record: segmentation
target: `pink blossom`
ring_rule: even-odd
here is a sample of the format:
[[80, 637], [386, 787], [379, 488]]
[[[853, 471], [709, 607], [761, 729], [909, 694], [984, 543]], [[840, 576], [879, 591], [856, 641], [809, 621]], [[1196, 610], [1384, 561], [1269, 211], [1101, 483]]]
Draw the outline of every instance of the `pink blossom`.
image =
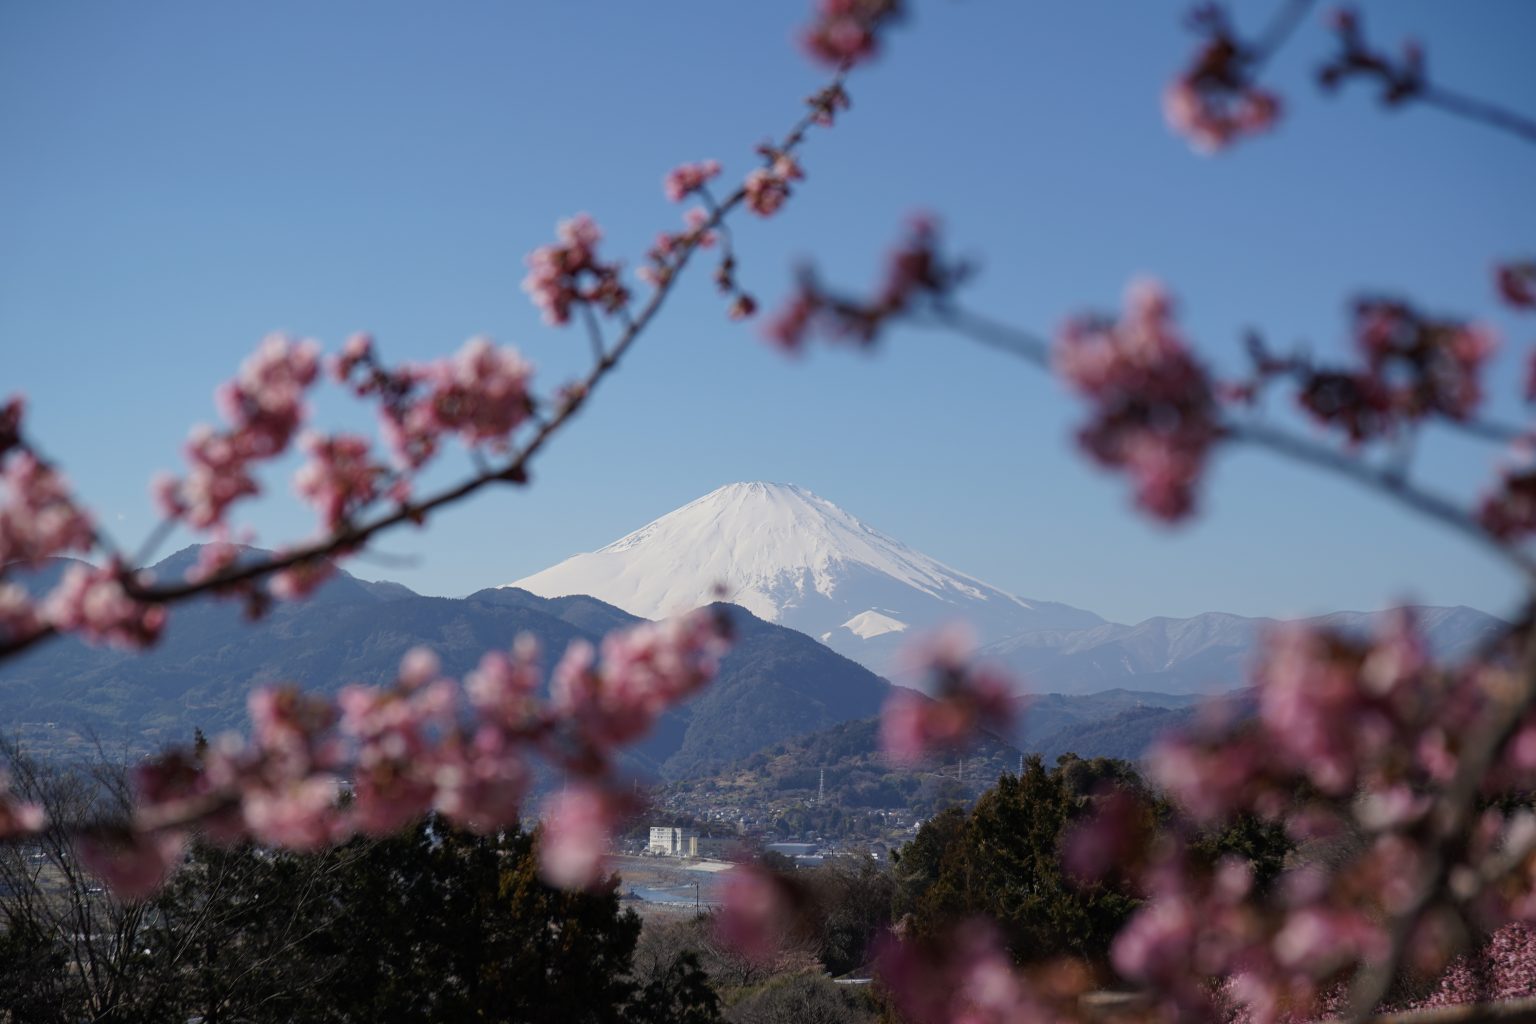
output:
[[172, 479], [162, 478], [156, 482], [156, 499], [163, 513], [173, 517], [181, 517], [195, 529], [204, 529], [223, 523], [228, 507], [242, 498], [259, 494], [259, 487], [250, 470], [251, 459], [233, 435], [203, 425], [194, 429], [183, 450], [191, 466], [189, 476], [178, 484]]
[[309, 455], [309, 461], [300, 467], [293, 480], [296, 492], [319, 511], [324, 529], [334, 531], [378, 496], [380, 482], [388, 471], [371, 459], [371, 441], [359, 435], [339, 434], [328, 436], [313, 433], [304, 435], [301, 445]]
[[504, 446], [508, 436], [531, 413], [531, 401], [528, 390], [532, 369], [513, 348], [494, 346], [487, 338], [475, 338], [466, 343], [455, 357], [431, 365], [420, 371], [420, 378], [428, 388], [427, 394], [413, 408], [431, 429], [440, 432], [457, 433], [466, 444], [475, 445], [489, 442], [496, 446]]
[[164, 625], [166, 614], [163, 606], [139, 601], [129, 595], [123, 584], [121, 567], [115, 563], [100, 569], [78, 565], [70, 566], [61, 582], [47, 598], [43, 607], [44, 619], [61, 631], [78, 631], [93, 643], [105, 643], [128, 649], [138, 649], [151, 645], [157, 640]]
[[215, 399], [229, 426], [223, 432], [204, 425], [193, 430], [185, 449], [191, 468], [186, 480], [157, 479], [154, 489], [157, 503], [166, 516], [183, 519], [194, 528], [203, 529], [222, 523], [231, 503], [260, 491], [251, 472], [253, 464], [284, 453], [307, 416], [305, 396], [319, 371], [319, 346], [313, 341], [297, 341], [284, 335], [270, 335], [242, 365], [236, 378], [217, 389]]
[[242, 549], [239, 545], [223, 540], [215, 540], [200, 546], [197, 561], [187, 574], [188, 581], [196, 582], [212, 578], [229, 569], [238, 563]]
[[1368, 298], [1356, 301], [1354, 313], [1355, 341], [1378, 385], [1388, 393], [1394, 413], [1411, 421], [1436, 413], [1458, 421], [1470, 417], [1482, 402], [1481, 374], [1497, 346], [1497, 335], [1487, 326], [1425, 316], [1403, 302], [1388, 299]]
[[435, 807], [449, 818], [474, 831], [486, 833], [515, 825], [521, 817], [521, 807], [530, 779], [530, 773], [515, 738], [505, 730], [485, 724], [475, 731], [467, 747], [451, 747], [438, 753], [432, 766]]
[[469, 702], [485, 720], [507, 730], [515, 730], [523, 727], [534, 717], [540, 680], [538, 640], [531, 634], [519, 634], [510, 655], [499, 651], [490, 651], [483, 655], [477, 668], [466, 676], [464, 686]]
[[796, 894], [783, 877], [754, 863], [739, 864], [725, 875], [722, 893], [722, 906], [715, 922], [716, 934], [727, 947], [757, 963], [768, 963], [781, 952], [796, 926]]
[[813, 109], [813, 122], [824, 127], [831, 127], [839, 110], [850, 109], [851, 101], [846, 90], [840, 82], [834, 82], [808, 98], [806, 103]]
[[1536, 261], [1507, 262], [1498, 266], [1495, 272], [1495, 280], [1497, 291], [1506, 304], [1517, 309], [1529, 309], [1536, 308]]
[[41, 626], [37, 608], [27, 591], [17, 584], [0, 582], [0, 643], [7, 642], [32, 634]]
[[568, 323], [572, 307], [579, 302], [590, 302], [609, 312], [615, 312], [627, 305], [628, 293], [619, 282], [617, 265], [600, 262], [595, 251], [602, 234], [590, 216], [581, 214], [558, 225], [559, 244], [543, 246], [530, 253], [526, 261], [530, 269], [522, 285], [543, 312], [546, 322], [556, 325]]
[[88, 551], [95, 543], [91, 519], [75, 502], [63, 477], [28, 451], [12, 451], [5, 459], [0, 481], [0, 564], [18, 561], [32, 563], [69, 551]]
[[339, 760], [339, 750], [331, 731], [339, 719], [338, 710], [332, 702], [322, 697], [303, 693], [296, 686], [260, 687], [252, 692], [246, 702], [252, 722], [256, 747], [270, 763], [274, 761], [283, 767], [283, 774], [293, 777], [305, 776], [313, 770], [335, 767]]
[[1128, 872], [1140, 857], [1150, 838], [1150, 810], [1132, 794], [1119, 787], [1112, 787], [1095, 796], [1089, 814], [1070, 825], [1062, 837], [1061, 858], [1068, 875], [1085, 884], [1099, 882], [1116, 872]]
[[307, 415], [304, 400], [306, 391], [315, 382], [319, 368], [319, 346], [312, 340], [297, 341], [285, 335], [273, 334], [264, 339], [256, 352], [243, 363], [237, 377], [216, 392], [216, 402], [232, 429], [231, 440], [244, 459], [269, 458], [285, 450]]
[[933, 697], [898, 687], [882, 709], [881, 738], [883, 753], [899, 763], [914, 764], [935, 753], [964, 749], [984, 731], [1006, 734], [1011, 728], [1016, 708], [1012, 681], [993, 666], [969, 664], [970, 633], [952, 628], [915, 641], [903, 660], [933, 678]]
[[590, 783], [571, 783], [545, 800], [541, 816], [543, 824], [539, 837], [540, 868], [543, 878], [552, 886], [574, 889], [595, 887], [603, 877], [604, 859], [611, 842], [612, 831], [622, 811], [622, 804], [614, 795]]
[[1485, 529], [1496, 537], [1507, 540], [1523, 538], [1536, 531], [1536, 466], [1511, 466], [1502, 470], [1496, 488], [1482, 499], [1478, 511], [1478, 518]]
[[787, 353], [797, 353], [803, 349], [810, 334], [813, 322], [822, 305], [820, 297], [806, 287], [801, 287], [780, 309], [764, 322], [763, 335], [781, 350]]
[[181, 832], [166, 831], [157, 833], [128, 832], [121, 834], [104, 832], [82, 837], [76, 842], [76, 849], [82, 864], [105, 883], [119, 899], [132, 902], [146, 899], [159, 888], [171, 871], [184, 857], [186, 838]]
[[307, 597], [320, 588], [336, 571], [335, 563], [328, 559], [316, 557], [297, 562], [271, 576], [269, 586], [270, 595], [281, 600], [297, 600]]
[[601, 749], [642, 736], [663, 711], [691, 695], [711, 679], [725, 645], [720, 623], [712, 611], [701, 610], [658, 623], [647, 623], [605, 636], [600, 669], [589, 644], [573, 643], [554, 671], [551, 692], [552, 707]]
[[885, 942], [877, 955], [876, 972], [882, 985], [890, 992], [904, 1019], [919, 1024], [1029, 1024], [1033, 1022], [1076, 1019], [1075, 1003], [1087, 976], [1068, 965], [1049, 965], [1041, 970], [1038, 986], [1018, 970], [991, 922], [980, 919], [963, 923], [938, 942], [918, 943], [908, 940]]
[[765, 217], [772, 215], [781, 207], [789, 195], [788, 183], [768, 170], [760, 168], [749, 173], [744, 184], [748, 206], [756, 213]]
[[666, 175], [664, 181], [664, 188], [667, 198], [673, 202], [680, 202], [689, 195], [703, 188], [707, 182], [718, 176], [722, 170], [717, 160], [707, 160], [696, 163], [679, 165]]
[[357, 368], [367, 366], [375, 360], [374, 341], [371, 335], [364, 333], [357, 333], [348, 338], [340, 355], [332, 360], [330, 365], [331, 375], [336, 382], [342, 384], [348, 383]]
[[878, 51], [880, 34], [886, 23], [898, 20], [902, 12], [900, 0], [817, 0], [815, 19], [802, 33], [802, 43], [811, 56], [832, 67], [847, 67], [871, 59]]
[[1224, 14], [1214, 4], [1198, 8], [1192, 19], [1194, 27], [1207, 37], [1188, 68], [1171, 82], [1163, 94], [1163, 110], [1170, 128], [1187, 139], [1196, 150], [1208, 154], [1220, 151], [1238, 138], [1268, 131], [1278, 119], [1281, 106], [1279, 97], [1255, 84], [1255, 54], [1236, 37]]
[[271, 785], [248, 785], [242, 791], [242, 812], [246, 828], [257, 841], [297, 850], [320, 850], [346, 838], [346, 830], [338, 810], [341, 790], [339, 780], [325, 772], [281, 781]]
[[354, 802], [350, 812], [355, 826], [366, 834], [387, 836], [429, 810], [437, 794], [434, 761], [437, 755], [436, 741], [451, 728], [456, 710], [457, 687], [447, 679], [392, 691], [357, 685], [345, 687], [336, 700], [342, 712], [341, 731], [356, 740]]
[[0, 840], [12, 838], [41, 830], [46, 821], [42, 808], [32, 803], [16, 798], [9, 789], [9, 779], [0, 771]]
[[1164, 115], [1170, 127], [1188, 140], [1197, 151], [1207, 154], [1219, 152], [1243, 136], [1260, 134], [1271, 129], [1279, 117], [1282, 105], [1276, 94], [1250, 86], [1236, 89], [1214, 87], [1186, 74], [1178, 77], [1166, 89], [1163, 98]]
[[745, 294], [740, 294], [733, 301], [728, 311], [728, 316], [733, 320], [742, 320], [750, 318], [757, 312], [757, 302], [752, 296]]
[[1070, 386], [1094, 404], [1093, 419], [1078, 433], [1080, 445], [1101, 464], [1126, 471], [1135, 482], [1137, 503], [1154, 516], [1170, 523], [1186, 517], [1193, 511], [1196, 490], [1211, 448], [1221, 435], [1211, 383], [1205, 369], [1193, 358], [1173, 319], [1172, 301], [1159, 283], [1139, 280], [1128, 291], [1125, 311], [1117, 323], [1100, 318], [1079, 318], [1068, 322], [1058, 334], [1054, 356], [1056, 370]]

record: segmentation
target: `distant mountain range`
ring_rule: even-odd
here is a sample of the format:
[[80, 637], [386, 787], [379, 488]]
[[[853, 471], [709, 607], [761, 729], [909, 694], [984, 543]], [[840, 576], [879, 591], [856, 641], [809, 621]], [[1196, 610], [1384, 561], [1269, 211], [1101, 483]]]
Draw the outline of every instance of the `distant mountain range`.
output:
[[[83, 750], [95, 738], [141, 751], [189, 740], [195, 727], [209, 733], [246, 727], [245, 697], [258, 684], [287, 680], [321, 692], [334, 692], [347, 682], [383, 682], [394, 677], [402, 656], [417, 644], [433, 648], [449, 674], [461, 675], [473, 668], [486, 650], [508, 647], [519, 633], [533, 634], [551, 663], [576, 639], [598, 643], [606, 632], [640, 621], [624, 611], [583, 595], [549, 600], [518, 589], [489, 589], [459, 600], [421, 596], [398, 584], [364, 582], [340, 572], [304, 603], [276, 603], [268, 617], [251, 624], [236, 605], [209, 598], [178, 607], [159, 646], [138, 655], [62, 637], [0, 666], [0, 724], [31, 745], [62, 753]], [[714, 767], [780, 740], [879, 712], [891, 684], [803, 635], [733, 608], [736, 642], [712, 685], [691, 703], [668, 714], [649, 738], [631, 752], [630, 767], [644, 775], [670, 777]], [[152, 567], [160, 580], [180, 579], [197, 559], [191, 547]], [[60, 559], [22, 577], [23, 584], [40, 593], [55, 584], [68, 562]]]
[[594, 552], [574, 556], [550, 568], [509, 585], [549, 597], [584, 593], [646, 618], [664, 618], [718, 599], [738, 604], [760, 618], [803, 632], [887, 678], [898, 676], [898, 651], [913, 634], [954, 620], [965, 620], [987, 644], [1031, 631], [1086, 628], [1104, 623], [1099, 616], [1070, 606], [1020, 598], [953, 569], [876, 530], [823, 498], [795, 485], [753, 482], [726, 485]]
[[[456, 599], [422, 596], [397, 583], [362, 581], [342, 571], [304, 603], [278, 602], [261, 622], [249, 623], [236, 606], [210, 597], [178, 607], [159, 646], [141, 655], [94, 647], [66, 637], [0, 666], [0, 723], [35, 748], [64, 753], [86, 746], [90, 735], [141, 751], [246, 724], [245, 699], [255, 685], [282, 680], [330, 693], [351, 681], [387, 681], [410, 647], [431, 646], [449, 673], [463, 675], [487, 649], [506, 648], [520, 632], [536, 635], [551, 663], [574, 640], [596, 641], [615, 628], [724, 599], [737, 605], [738, 641], [714, 684], [687, 705], [668, 714], [628, 759], [631, 770], [658, 779], [698, 778], [780, 742], [876, 715], [896, 682], [919, 682], [901, 675], [898, 649], [919, 631], [956, 619], [972, 623], [985, 645], [979, 654], [1015, 672], [1030, 709], [1008, 741], [1023, 750], [1137, 758], [1161, 730], [1188, 721], [1200, 696], [1248, 685], [1248, 664], [1274, 621], [1218, 613], [1121, 625], [1064, 604], [1018, 598], [922, 555], [809, 492], [790, 485], [751, 483], [725, 486], [592, 554], [577, 556], [523, 580]], [[1470, 608], [1421, 608], [1419, 618], [1437, 656], [1453, 660], [1500, 629], [1501, 621]], [[41, 594], [56, 584], [69, 560], [61, 559], [9, 577]], [[151, 567], [159, 580], [181, 579], [197, 560], [197, 548], [188, 548]], [[1337, 613], [1311, 621], [1357, 632], [1372, 630], [1382, 613]]]
[[[585, 593], [645, 618], [665, 617], [721, 598], [742, 605], [758, 616], [816, 637], [833, 649], [900, 684], [918, 685], [901, 663], [900, 650], [916, 633], [961, 620], [977, 631], [984, 657], [1013, 669], [1028, 692], [1085, 694], [1118, 687], [1178, 694], [1214, 693], [1246, 685], [1250, 658], [1276, 620], [1209, 612], [1186, 619], [1154, 618], [1133, 626], [1108, 622], [1094, 613], [1063, 604], [1018, 597], [949, 567], [872, 528], [826, 499], [791, 484], [752, 482], [724, 486], [589, 554], [579, 554], [512, 585], [547, 597]], [[1503, 626], [1498, 619], [1470, 608], [1420, 608], [1421, 619], [1437, 656], [1454, 659]], [[1381, 614], [1341, 612], [1310, 621], [1356, 631], [1369, 631]]]

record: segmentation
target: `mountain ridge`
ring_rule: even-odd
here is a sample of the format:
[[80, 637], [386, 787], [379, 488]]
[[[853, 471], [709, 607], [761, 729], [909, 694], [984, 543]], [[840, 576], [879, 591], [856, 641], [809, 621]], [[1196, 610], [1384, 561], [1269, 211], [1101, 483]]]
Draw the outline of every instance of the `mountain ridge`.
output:
[[760, 617], [805, 633], [889, 679], [897, 673], [896, 653], [908, 634], [958, 619], [968, 621], [986, 643], [1034, 629], [1093, 626], [1104, 621], [1094, 613], [1057, 603], [1020, 597], [953, 568], [877, 530], [827, 500], [797, 485], [756, 481], [726, 484], [594, 551], [579, 554], [508, 585], [549, 598], [585, 593], [645, 618], [663, 618], [720, 598], [739, 605]]

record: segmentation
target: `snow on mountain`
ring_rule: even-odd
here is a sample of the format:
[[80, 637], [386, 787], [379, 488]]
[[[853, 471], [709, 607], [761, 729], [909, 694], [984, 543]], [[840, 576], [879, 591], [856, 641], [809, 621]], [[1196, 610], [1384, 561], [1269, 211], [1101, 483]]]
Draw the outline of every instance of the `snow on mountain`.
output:
[[969, 622], [984, 643], [1036, 630], [1088, 628], [1104, 622], [1097, 615], [1065, 605], [1025, 600], [951, 568], [870, 527], [831, 502], [795, 485], [755, 482], [723, 486], [595, 552], [581, 554], [511, 584], [546, 598], [585, 593], [645, 618], [663, 618], [721, 599], [741, 605], [756, 615], [822, 639], [835, 650], [885, 675], [895, 667], [894, 655], [911, 633], [957, 619]]
[[868, 639], [888, 633], [905, 631], [908, 627], [905, 623], [874, 610], [869, 610], [858, 615], [842, 624], [842, 628], [846, 629], [862, 639]]

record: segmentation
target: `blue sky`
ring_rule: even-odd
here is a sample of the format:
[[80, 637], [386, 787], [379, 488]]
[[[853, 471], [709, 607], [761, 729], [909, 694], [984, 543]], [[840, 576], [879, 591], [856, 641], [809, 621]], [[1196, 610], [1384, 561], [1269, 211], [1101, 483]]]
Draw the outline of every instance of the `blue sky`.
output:
[[[677, 222], [659, 180], [677, 162], [715, 156], [735, 175], [752, 167], [752, 145], [788, 125], [822, 76], [789, 42], [809, 3], [330, 3], [83, 3], [0, 6], [0, 388], [29, 395], [34, 433], [122, 540], [135, 544], [154, 524], [145, 482], [155, 470], [175, 468], [187, 428], [214, 415], [210, 394], [267, 331], [286, 328], [336, 347], [352, 330], [372, 330], [390, 358], [429, 359], [481, 332], [521, 347], [552, 383], [582, 369], [585, 338], [545, 328], [519, 289], [523, 256], [569, 214], [589, 210], [608, 230], [607, 252], [635, 261], [656, 230]], [[1289, 109], [1279, 131], [1216, 159], [1197, 157], [1163, 127], [1157, 95], [1191, 50], [1176, 4], [916, 0], [883, 59], [853, 79], [854, 112], [805, 152], [808, 179], [780, 217], [739, 225], [743, 282], [769, 304], [784, 296], [795, 260], [813, 255], [831, 279], [864, 286], [910, 210], [932, 209], [983, 269], [971, 303], [1042, 331], [1077, 309], [1114, 305], [1131, 275], [1156, 273], [1178, 293], [1187, 328], [1216, 366], [1235, 367], [1243, 328], [1325, 352], [1340, 349], [1347, 300], [1362, 289], [1408, 294], [1432, 309], [1488, 319], [1507, 341], [1491, 387], [1512, 393], [1536, 326], [1500, 314], [1488, 284], [1495, 259], [1536, 252], [1536, 148], [1430, 110], [1381, 111], [1362, 88], [1323, 98], [1308, 78], [1330, 43], [1315, 17], [1271, 68]], [[458, 594], [516, 578], [609, 540], [727, 481], [759, 478], [801, 483], [928, 554], [1013, 591], [1090, 608], [1119, 621], [1220, 609], [1256, 615], [1381, 606], [1403, 597], [1507, 610], [1518, 581], [1475, 548], [1351, 488], [1245, 450], [1222, 457], [1211, 476], [1201, 519], [1173, 532], [1133, 514], [1123, 484], [1080, 460], [1069, 440], [1081, 410], [1052, 380], [953, 338], [899, 331], [876, 356], [826, 350], [789, 362], [730, 322], [703, 275], [682, 288], [655, 331], [534, 471], [535, 487], [493, 494], [379, 546], [394, 561], [353, 567], [431, 593]], [[1369, 31], [1384, 41], [1421, 36], [1433, 74], [1466, 92], [1536, 109], [1536, 4], [1490, 1], [1473, 6], [1406, 2], [1364, 4]], [[1419, 472], [1455, 494], [1475, 496], [1498, 453], [1437, 435], [1420, 446]], [[245, 517], [267, 544], [306, 536], [313, 521], [274, 474], [269, 499]], [[323, 425], [364, 423], [332, 394], [317, 405]], [[1270, 4], [1241, 4], [1244, 24], [1262, 21]]]

